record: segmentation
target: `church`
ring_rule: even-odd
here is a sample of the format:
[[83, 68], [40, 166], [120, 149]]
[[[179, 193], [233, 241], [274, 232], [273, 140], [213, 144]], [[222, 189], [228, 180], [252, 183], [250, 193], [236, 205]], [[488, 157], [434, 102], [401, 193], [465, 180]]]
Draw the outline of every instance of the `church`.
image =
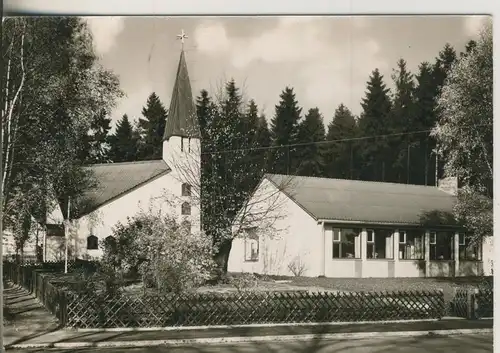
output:
[[165, 214], [175, 215], [181, 224], [190, 227], [192, 233], [198, 232], [201, 226], [199, 193], [201, 154], [200, 130], [188, 72], [184, 50], [181, 51], [164, 134], [162, 159], [133, 162], [98, 164], [88, 166], [95, 180], [96, 185], [83, 193], [84, 206], [72, 211], [71, 200], [61, 203], [56, 201], [47, 217], [46, 228], [43, 235], [43, 261], [59, 261], [65, 259], [66, 247], [65, 239], [68, 238], [68, 257], [84, 259], [99, 258], [102, 254], [102, 243], [112, 235], [114, 226], [119, 222], [126, 223], [128, 217], [132, 217], [141, 211], [160, 211]]

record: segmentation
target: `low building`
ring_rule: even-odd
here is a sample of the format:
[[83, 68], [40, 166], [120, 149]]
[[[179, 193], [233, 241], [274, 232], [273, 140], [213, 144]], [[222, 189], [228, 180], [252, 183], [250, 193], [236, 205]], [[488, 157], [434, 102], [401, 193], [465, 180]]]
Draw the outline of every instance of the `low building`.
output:
[[[270, 175], [264, 177], [248, 204], [247, 214], [274, 214], [265, 222], [260, 222], [259, 217], [248, 216], [252, 222], [243, 222], [245, 212], [241, 212], [235, 230], [238, 234], [233, 241], [228, 263], [228, 272], [247, 272], [276, 275], [287, 275], [366, 278], [371, 277], [442, 277], [492, 274], [493, 245], [491, 237], [476, 245], [471, 245], [472, 236], [456, 223], [452, 214], [456, 199], [457, 183], [452, 179], [444, 180], [439, 187], [323, 178]], [[258, 200], [272, 200], [273, 206]]]

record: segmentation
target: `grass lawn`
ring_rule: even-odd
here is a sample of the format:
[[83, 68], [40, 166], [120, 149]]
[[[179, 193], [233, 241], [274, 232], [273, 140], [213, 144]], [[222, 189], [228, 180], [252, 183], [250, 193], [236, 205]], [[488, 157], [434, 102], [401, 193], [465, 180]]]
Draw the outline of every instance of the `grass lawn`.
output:
[[303, 277], [276, 277], [271, 276], [262, 278], [268, 281], [272, 278], [283, 280], [288, 280], [289, 285], [298, 288], [303, 287], [327, 290], [348, 291], [386, 291], [443, 290], [445, 302], [449, 303], [454, 298], [455, 289], [467, 286], [478, 286], [488, 281], [493, 281], [493, 277], [469, 277], [447, 278], [325, 278]]

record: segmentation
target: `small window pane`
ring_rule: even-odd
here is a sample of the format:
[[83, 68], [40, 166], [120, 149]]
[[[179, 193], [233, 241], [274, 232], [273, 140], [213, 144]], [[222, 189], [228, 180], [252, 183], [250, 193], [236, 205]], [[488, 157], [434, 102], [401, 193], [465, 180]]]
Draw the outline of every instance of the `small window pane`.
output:
[[184, 215], [190, 215], [191, 213], [191, 205], [189, 203], [185, 202], [184, 202], [181, 207], [181, 214]]
[[182, 196], [191, 196], [191, 185], [185, 183], [183, 184], [182, 185]]

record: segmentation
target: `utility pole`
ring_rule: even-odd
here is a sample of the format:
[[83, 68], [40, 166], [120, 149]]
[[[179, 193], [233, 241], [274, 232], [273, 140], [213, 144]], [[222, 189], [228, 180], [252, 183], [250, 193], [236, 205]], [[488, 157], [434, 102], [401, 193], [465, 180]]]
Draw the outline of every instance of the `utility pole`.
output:
[[435, 186], [438, 186], [438, 169], [439, 165], [438, 152], [437, 146], [436, 144], [435, 155]]
[[65, 268], [64, 273], [67, 274], [68, 270], [68, 245], [70, 226], [70, 211], [71, 197], [68, 197], [67, 214], [66, 224], [65, 229]]
[[287, 146], [286, 161], [286, 165], [287, 163], [286, 167], [287, 173], [285, 174], [290, 175], [290, 152], [289, 145]]
[[410, 182], [410, 145], [408, 142], [407, 147], [407, 184], [411, 183]]

